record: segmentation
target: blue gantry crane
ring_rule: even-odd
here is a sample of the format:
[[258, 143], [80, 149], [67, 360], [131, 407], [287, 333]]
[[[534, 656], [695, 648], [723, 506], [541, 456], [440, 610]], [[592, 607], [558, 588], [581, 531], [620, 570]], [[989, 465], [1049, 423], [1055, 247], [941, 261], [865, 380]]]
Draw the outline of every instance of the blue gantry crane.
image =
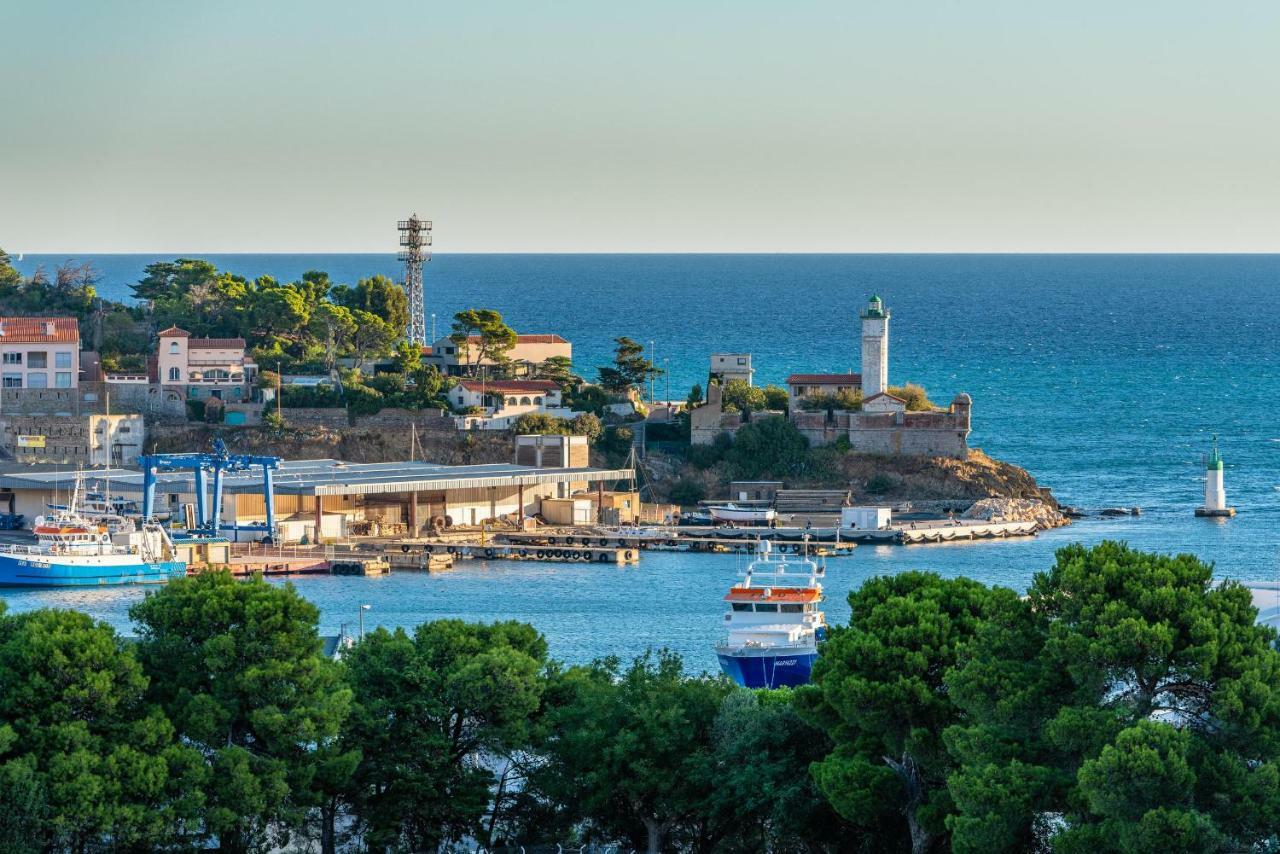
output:
[[[236, 454], [229, 454], [222, 439], [214, 439], [212, 452], [144, 455], [140, 458], [143, 474], [143, 518], [150, 521], [154, 516], [157, 473], [168, 472], [192, 471], [194, 475], [196, 504], [196, 527], [189, 530], [190, 534], [200, 536], [219, 536], [222, 530], [244, 531], [264, 531], [270, 538], [275, 536], [273, 471], [279, 467], [279, 457]], [[265, 510], [265, 524], [240, 524], [222, 525], [221, 520], [224, 473], [246, 471], [259, 466], [262, 470], [262, 479]], [[209, 474], [212, 474], [212, 497], [209, 493]]]

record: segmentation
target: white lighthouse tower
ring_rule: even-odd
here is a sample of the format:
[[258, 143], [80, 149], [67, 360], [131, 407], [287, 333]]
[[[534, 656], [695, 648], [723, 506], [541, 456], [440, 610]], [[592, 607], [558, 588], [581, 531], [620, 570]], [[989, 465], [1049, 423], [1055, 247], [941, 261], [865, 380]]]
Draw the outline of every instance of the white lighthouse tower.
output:
[[883, 304], [879, 296], [873, 295], [861, 316], [862, 331], [861, 340], [861, 386], [864, 399], [885, 391], [889, 385], [888, 368], [889, 328], [890, 312]]
[[1195, 515], [1205, 517], [1230, 517], [1235, 515], [1235, 509], [1226, 505], [1225, 492], [1223, 482], [1223, 460], [1218, 450], [1217, 437], [1214, 435], [1212, 452], [1205, 458], [1205, 492], [1204, 505], [1196, 509]]

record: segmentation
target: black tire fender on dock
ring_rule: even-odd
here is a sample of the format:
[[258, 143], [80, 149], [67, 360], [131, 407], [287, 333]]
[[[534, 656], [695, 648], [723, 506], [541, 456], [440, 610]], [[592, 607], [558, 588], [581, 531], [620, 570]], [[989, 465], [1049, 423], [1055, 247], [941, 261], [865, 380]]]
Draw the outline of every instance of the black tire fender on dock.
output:
[[601, 562], [610, 562], [609, 554], [603, 552], [599, 554], [598, 561]]
[[519, 551], [519, 556], [524, 557], [528, 556], [528, 550], [525, 548], [521, 548]]
[[485, 551], [485, 558], [493, 558], [497, 552], [492, 548], [487, 548]]
[[406, 554], [410, 552], [410, 546], [406, 544], [402, 544], [401, 549], [402, 553], [406, 553]]
[[603, 538], [599, 538], [598, 543], [599, 546], [604, 547], [608, 546], [609, 542], [608, 538], [601, 537]]
[[451, 545], [446, 547], [446, 550], [448, 554], [452, 555], [456, 554], [456, 548]]
[[548, 537], [548, 540], [547, 540], [550, 545], [555, 545], [558, 543], [558, 539], [555, 537]]
[[624, 555], [625, 560], [631, 560], [634, 556], [634, 552], [629, 548]]

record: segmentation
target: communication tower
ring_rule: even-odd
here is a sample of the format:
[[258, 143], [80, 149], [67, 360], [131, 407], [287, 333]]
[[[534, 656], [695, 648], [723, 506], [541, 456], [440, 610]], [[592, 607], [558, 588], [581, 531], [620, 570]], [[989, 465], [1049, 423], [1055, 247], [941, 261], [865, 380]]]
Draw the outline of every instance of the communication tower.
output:
[[409, 343], [420, 346], [427, 345], [426, 332], [424, 289], [422, 267], [424, 262], [430, 259], [431, 234], [432, 224], [430, 220], [420, 220], [415, 213], [407, 220], [398, 222], [401, 250], [398, 254], [398, 259], [405, 262], [405, 276], [404, 287], [408, 296], [409, 308], [409, 321], [406, 334]]

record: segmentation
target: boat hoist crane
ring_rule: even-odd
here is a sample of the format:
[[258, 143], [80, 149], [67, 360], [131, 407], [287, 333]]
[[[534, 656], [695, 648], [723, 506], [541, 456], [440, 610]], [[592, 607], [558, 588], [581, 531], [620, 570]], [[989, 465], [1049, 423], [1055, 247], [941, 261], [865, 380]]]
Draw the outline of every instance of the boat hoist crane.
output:
[[[275, 527], [273, 473], [281, 461], [279, 457], [228, 453], [225, 443], [220, 439], [214, 439], [212, 452], [142, 455], [139, 460], [143, 471], [143, 520], [153, 520], [155, 513], [155, 496], [158, 473], [193, 471], [196, 503], [196, 525], [188, 532], [193, 535], [217, 537], [224, 529], [236, 531], [261, 531], [274, 538]], [[224, 473], [247, 471], [260, 466], [262, 471], [262, 485], [265, 509], [265, 524], [221, 524]], [[209, 477], [212, 473], [212, 497], [209, 501]]]

